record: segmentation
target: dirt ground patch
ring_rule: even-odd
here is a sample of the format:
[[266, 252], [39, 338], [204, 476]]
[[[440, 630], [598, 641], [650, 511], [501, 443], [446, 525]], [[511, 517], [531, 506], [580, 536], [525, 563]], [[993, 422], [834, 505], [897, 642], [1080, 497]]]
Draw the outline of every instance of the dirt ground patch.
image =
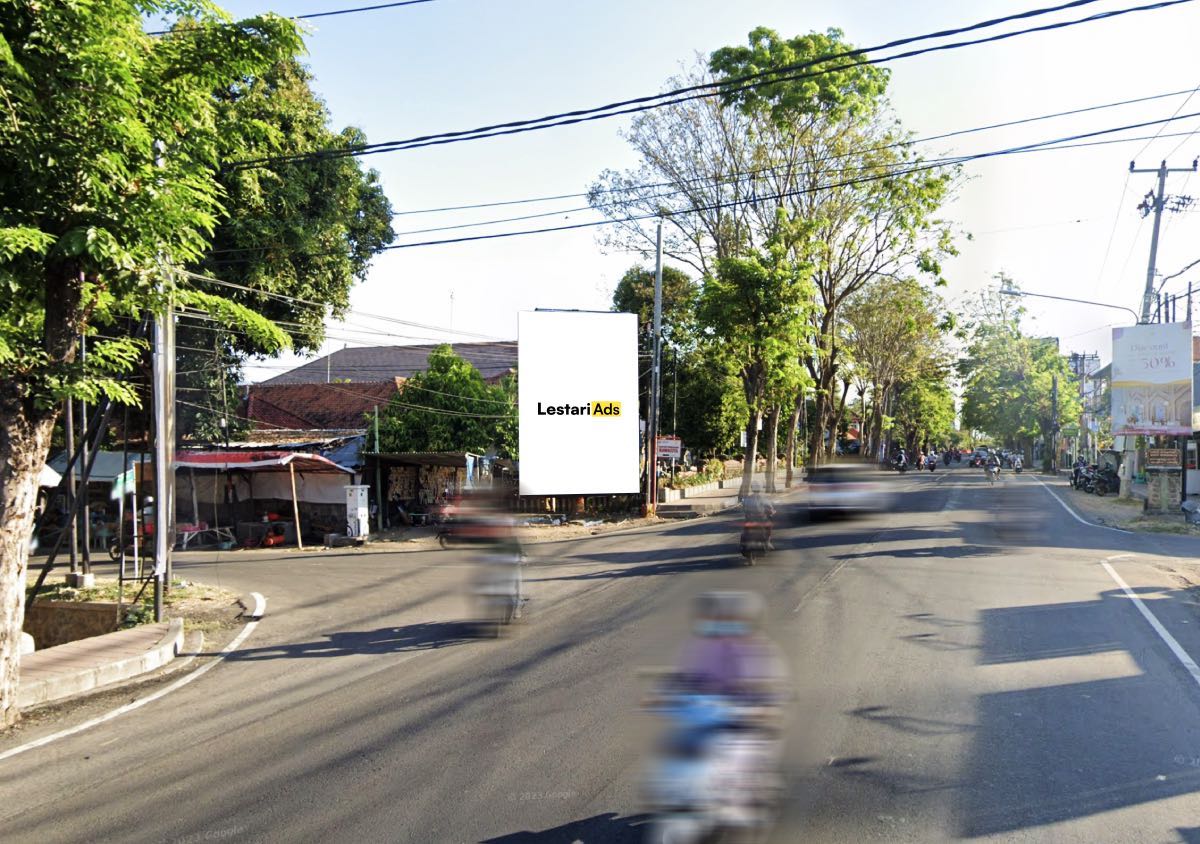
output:
[[[237, 627], [242, 610], [238, 593], [211, 585], [182, 580], [174, 580], [164, 595], [163, 612], [165, 619], [183, 618], [186, 630], [199, 630], [208, 635]], [[94, 602], [117, 602], [120, 585], [116, 578], [98, 578], [94, 587], [83, 589], [71, 587], [61, 582], [47, 582], [39, 593], [39, 600]], [[121, 602], [129, 606], [124, 627], [153, 622], [153, 587], [149, 586], [139, 595], [140, 584], [125, 583]], [[31, 571], [28, 581], [30, 588], [37, 577]]]
[[1141, 498], [1121, 499], [1115, 495], [1101, 497], [1073, 489], [1065, 484], [1055, 485], [1055, 491], [1069, 504], [1084, 516], [1102, 525], [1136, 531], [1190, 535], [1200, 537], [1200, 527], [1188, 524], [1181, 514], [1153, 514], [1144, 511], [1144, 502]]

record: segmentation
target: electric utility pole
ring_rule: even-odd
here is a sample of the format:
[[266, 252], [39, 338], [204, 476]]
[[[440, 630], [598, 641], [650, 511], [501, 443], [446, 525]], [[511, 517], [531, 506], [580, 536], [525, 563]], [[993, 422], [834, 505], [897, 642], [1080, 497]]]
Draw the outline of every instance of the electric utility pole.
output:
[[656, 247], [656, 265], [654, 291], [651, 389], [648, 405], [647, 434], [647, 514], [652, 516], [657, 502], [657, 446], [659, 414], [659, 395], [661, 380], [662, 267], [662, 223], [660, 218], [657, 226]]
[[1141, 312], [1141, 323], [1149, 323], [1155, 294], [1156, 263], [1162, 213], [1165, 207], [1165, 184], [1168, 173], [1186, 172], [1193, 173], [1197, 171], [1198, 160], [1194, 160], [1190, 168], [1168, 168], [1165, 159], [1157, 169], [1137, 169], [1134, 162], [1130, 162], [1130, 173], [1154, 173], [1158, 176], [1157, 191], [1148, 192], [1139, 208], [1143, 213], [1143, 217], [1153, 212], [1154, 218], [1146, 283]]

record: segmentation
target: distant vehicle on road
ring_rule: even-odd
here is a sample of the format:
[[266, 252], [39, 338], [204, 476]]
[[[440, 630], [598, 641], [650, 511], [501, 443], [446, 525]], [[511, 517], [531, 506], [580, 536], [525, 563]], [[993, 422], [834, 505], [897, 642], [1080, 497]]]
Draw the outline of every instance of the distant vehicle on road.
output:
[[822, 466], [811, 471], [807, 479], [808, 485], [805, 511], [810, 518], [820, 518], [832, 515], [858, 515], [882, 509], [884, 492], [867, 467], [851, 466]]

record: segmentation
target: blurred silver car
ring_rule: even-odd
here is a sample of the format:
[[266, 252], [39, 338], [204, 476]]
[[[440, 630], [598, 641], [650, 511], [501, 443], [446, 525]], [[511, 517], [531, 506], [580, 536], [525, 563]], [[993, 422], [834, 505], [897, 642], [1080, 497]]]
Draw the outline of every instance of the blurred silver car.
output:
[[807, 479], [806, 511], [810, 517], [818, 518], [833, 515], [858, 515], [882, 509], [885, 503], [883, 489], [871, 470], [865, 466], [829, 465], [810, 470]]

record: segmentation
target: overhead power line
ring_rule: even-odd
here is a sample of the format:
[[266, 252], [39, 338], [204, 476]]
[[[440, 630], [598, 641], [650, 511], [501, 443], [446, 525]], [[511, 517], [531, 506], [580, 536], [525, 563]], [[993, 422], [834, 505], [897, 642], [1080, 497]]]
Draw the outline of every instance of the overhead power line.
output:
[[[1193, 93], [1194, 89], [1184, 89], [1175, 91], [1010, 120], [971, 128], [950, 131], [930, 136], [901, 141], [854, 152], [839, 153], [824, 157], [819, 162], [854, 156], [866, 152], [883, 151], [894, 148], [917, 145], [945, 139], [1052, 119], [1147, 102]], [[393, 217], [454, 211], [471, 210], [590, 197], [592, 191], [535, 197], [393, 212]], [[659, 182], [639, 186], [640, 190], [673, 186], [672, 182]], [[737, 179], [758, 172], [766, 172], [777, 168], [772, 167], [733, 175]], [[603, 189], [595, 193], [602, 194], [617, 192], [623, 189]], [[568, 210], [553, 213], [570, 213]], [[684, 180], [689, 183], [698, 180]]]
[[[989, 158], [1044, 150], [1073, 148], [1093, 144], [1072, 142], [1108, 134], [1151, 126], [1170, 121], [1200, 117], [1200, 111], [1163, 119], [1132, 124], [1003, 149], [964, 155], [938, 161], [917, 164], [906, 169], [893, 170], [880, 174], [807, 188], [722, 202], [671, 212], [674, 215], [726, 209], [748, 204], [770, 201], [861, 184]], [[384, 251], [537, 234], [656, 219], [660, 214], [643, 214], [626, 218], [598, 220], [545, 228], [486, 234], [386, 246]]]
[[[366, 6], [312, 13], [287, 17], [291, 20], [308, 20], [402, 7], [428, 3], [435, 0], [397, 0], [399, 1]], [[202, 28], [184, 28], [153, 31], [146, 33], [153, 36], [163, 36], [175, 34], [184, 34], [202, 31]], [[239, 25], [235, 22], [216, 24], [222, 26], [235, 26]]]
[[994, 42], [1032, 33], [1050, 31], [1138, 12], [1156, 10], [1193, 1], [1189, 0], [1168, 0], [1098, 13], [1082, 18], [1011, 31], [985, 37], [926, 47], [873, 59], [863, 58], [848, 62], [837, 62], [923, 41], [949, 37], [1090, 4], [1098, 0], [1074, 0], [1057, 6], [1030, 10], [961, 27], [894, 40], [875, 46], [845, 51], [777, 69], [767, 70], [728, 79], [688, 86], [657, 94], [609, 103], [604, 105], [462, 130], [424, 135], [401, 140], [334, 148], [293, 155], [264, 157], [231, 162], [226, 166], [244, 168], [335, 157], [357, 156], [494, 137], [574, 124], [644, 111], [694, 99], [731, 94], [769, 84], [799, 80], [865, 65], [878, 64], [930, 53]]

